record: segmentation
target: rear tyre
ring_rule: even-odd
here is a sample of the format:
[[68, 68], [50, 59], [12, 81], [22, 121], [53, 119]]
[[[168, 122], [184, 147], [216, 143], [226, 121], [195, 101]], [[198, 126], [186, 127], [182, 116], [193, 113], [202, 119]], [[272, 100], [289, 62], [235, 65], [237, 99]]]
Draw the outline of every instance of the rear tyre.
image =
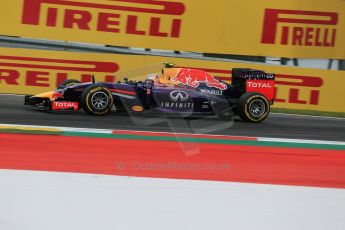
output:
[[86, 112], [93, 115], [104, 115], [110, 112], [112, 108], [113, 104], [113, 97], [111, 92], [106, 88], [102, 86], [92, 85], [87, 88], [84, 91], [81, 96], [81, 103], [84, 110]]
[[238, 113], [241, 118], [246, 121], [256, 123], [262, 122], [264, 120], [268, 117], [270, 110], [270, 105], [268, 101], [262, 94], [253, 92], [249, 92], [242, 95], [239, 100], [238, 105]]
[[69, 79], [64, 81], [59, 85], [58, 89], [62, 89], [67, 87], [70, 86], [81, 83], [80, 81], [73, 79]]

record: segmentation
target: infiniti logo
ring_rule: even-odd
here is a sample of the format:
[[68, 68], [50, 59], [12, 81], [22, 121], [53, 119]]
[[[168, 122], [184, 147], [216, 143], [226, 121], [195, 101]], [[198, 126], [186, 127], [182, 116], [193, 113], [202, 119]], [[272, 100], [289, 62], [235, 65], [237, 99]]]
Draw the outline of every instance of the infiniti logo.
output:
[[177, 90], [170, 92], [170, 96], [169, 96], [172, 101], [176, 102], [181, 101], [179, 102], [184, 102], [188, 100], [189, 98], [189, 94], [183, 91]]

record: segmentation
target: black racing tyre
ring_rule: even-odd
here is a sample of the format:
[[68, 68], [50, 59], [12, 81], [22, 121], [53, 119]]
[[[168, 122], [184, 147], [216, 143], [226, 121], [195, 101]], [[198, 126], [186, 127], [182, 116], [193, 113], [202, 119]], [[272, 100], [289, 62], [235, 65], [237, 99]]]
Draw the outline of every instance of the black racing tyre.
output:
[[69, 79], [64, 81], [59, 85], [58, 89], [62, 89], [66, 87], [81, 83], [79, 80], [71, 79]]
[[262, 94], [253, 92], [249, 92], [244, 94], [240, 97], [238, 104], [238, 113], [241, 118], [246, 121], [251, 122], [257, 123], [261, 122], [267, 118], [269, 114], [270, 110], [270, 105], [267, 99]]
[[97, 115], [104, 115], [110, 112], [112, 108], [113, 104], [113, 97], [111, 92], [105, 87], [97, 85], [92, 85], [87, 88], [84, 91], [81, 96], [81, 103], [84, 110], [86, 112], [90, 114]]

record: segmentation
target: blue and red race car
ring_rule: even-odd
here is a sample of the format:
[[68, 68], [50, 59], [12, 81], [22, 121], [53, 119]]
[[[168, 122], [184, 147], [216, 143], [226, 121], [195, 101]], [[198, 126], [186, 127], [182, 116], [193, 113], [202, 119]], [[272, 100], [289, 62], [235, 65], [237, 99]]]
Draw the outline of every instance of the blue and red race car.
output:
[[232, 83], [230, 84], [220, 80], [208, 73], [202, 70], [186, 68], [177, 68], [172, 64], [167, 64], [162, 70], [162, 75], [152, 74], [148, 75], [143, 81], [127, 81], [114, 83], [102, 82], [94, 82], [82, 83], [76, 80], [65, 80], [57, 90], [32, 96], [32, 95], [25, 96], [25, 105], [43, 108], [50, 110], [71, 110], [76, 111], [82, 108], [85, 112], [95, 115], [104, 115], [112, 111], [120, 112], [124, 111], [128, 113], [145, 113], [150, 112], [168, 114], [176, 114], [186, 116], [192, 116], [196, 115], [225, 117], [230, 116], [239, 115], [243, 120], [251, 122], [261, 122], [267, 118], [274, 100], [275, 88], [275, 75], [267, 73], [259, 70], [238, 68], [232, 69]]

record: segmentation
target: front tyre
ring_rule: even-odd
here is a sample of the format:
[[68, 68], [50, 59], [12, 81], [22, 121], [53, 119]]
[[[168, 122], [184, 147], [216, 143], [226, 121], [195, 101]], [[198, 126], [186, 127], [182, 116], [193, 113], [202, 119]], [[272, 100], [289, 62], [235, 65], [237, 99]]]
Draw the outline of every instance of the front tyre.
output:
[[253, 92], [249, 92], [242, 95], [239, 100], [238, 107], [238, 112], [240, 116], [243, 120], [255, 123], [257, 123], [261, 122], [267, 118], [269, 114], [270, 110], [270, 105], [268, 101], [262, 94]]
[[110, 112], [112, 108], [113, 104], [113, 97], [111, 92], [106, 88], [102, 86], [92, 85], [87, 88], [84, 91], [81, 96], [81, 103], [84, 110], [86, 112], [90, 114], [97, 115], [104, 115]]

